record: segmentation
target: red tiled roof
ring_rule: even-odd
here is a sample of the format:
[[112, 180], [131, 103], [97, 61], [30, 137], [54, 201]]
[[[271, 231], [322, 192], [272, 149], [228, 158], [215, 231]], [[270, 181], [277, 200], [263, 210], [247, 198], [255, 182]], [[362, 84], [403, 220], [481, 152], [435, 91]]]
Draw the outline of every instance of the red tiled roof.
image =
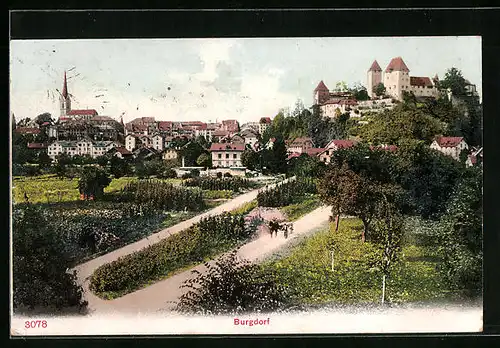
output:
[[216, 130], [213, 132], [213, 136], [217, 136], [215, 137], [222, 136], [229, 136], [230, 134], [230, 132], [229, 131], [221, 130]]
[[244, 151], [246, 145], [242, 144], [220, 143], [213, 143], [210, 148], [210, 151], [224, 151], [228, 150], [233, 151]]
[[123, 147], [117, 147], [115, 148], [117, 152], [121, 153], [123, 155], [132, 155], [132, 152], [131, 152], [125, 148]]
[[28, 143], [27, 146], [28, 148], [33, 149], [44, 149], [48, 147], [48, 145], [47, 144], [39, 143]]
[[111, 117], [105, 116], [95, 116], [91, 118], [91, 121], [114, 121]]
[[172, 121], [159, 121], [158, 124], [158, 129], [162, 131], [169, 130], [172, 128]]
[[331, 145], [335, 145], [338, 148], [346, 148], [351, 147], [356, 144], [354, 143], [356, 142], [349, 140], [341, 140], [333, 139], [335, 140], [331, 140], [329, 144], [327, 145], [325, 149], [327, 148], [331, 148]]
[[306, 149], [305, 152], [307, 154], [310, 156], [314, 156], [324, 151], [326, 149], [324, 148], [308, 148], [310, 149]]
[[129, 122], [130, 123], [134, 124], [141, 123], [151, 123], [155, 122], [155, 121], [154, 117], [139, 117], [141, 118], [136, 118]]
[[328, 91], [328, 89], [326, 85], [324, 84], [323, 80], [321, 80], [318, 85], [314, 90], [314, 92], [321, 90], [324, 91]]
[[382, 70], [377, 61], [375, 60], [372, 64], [369, 70], [367, 71], [379, 71], [381, 72]]
[[14, 130], [18, 133], [25, 134], [38, 134], [41, 132], [40, 129], [36, 128], [24, 127], [19, 127]]
[[393, 58], [387, 67], [385, 71], [385, 72], [398, 71], [402, 71], [409, 72], [409, 70], [408, 68], [401, 57], [395, 57], [397, 58]]
[[97, 115], [97, 111], [94, 109], [80, 109], [78, 110], [71, 110], [66, 114], [69, 115]]
[[352, 99], [343, 99], [342, 101], [341, 99], [339, 103], [342, 105], [356, 105], [358, 104], [356, 100]]
[[425, 87], [430, 86], [432, 87], [433, 85], [429, 77], [416, 77], [410, 76], [410, 85], [415, 86], [421, 86]]
[[311, 142], [312, 144], [312, 139], [309, 137], [300, 137], [291, 141], [287, 140], [286, 143], [290, 146], [298, 146], [303, 145], [307, 142]]
[[43, 121], [42, 126], [49, 125], [50, 125], [50, 122], [44, 122]]
[[294, 153], [289, 154], [287, 158], [287, 160], [291, 160], [290, 159], [299, 157], [301, 154], [296, 152], [292, 152]]
[[463, 137], [439, 137], [435, 139], [437, 143], [440, 147], [456, 147], [463, 139]]
[[334, 98], [330, 98], [330, 99], [324, 102], [323, 105], [330, 104], [339, 104], [339, 106], [342, 99]]
[[261, 123], [270, 124], [271, 122], [271, 118], [269, 117], [262, 117], [259, 122]]

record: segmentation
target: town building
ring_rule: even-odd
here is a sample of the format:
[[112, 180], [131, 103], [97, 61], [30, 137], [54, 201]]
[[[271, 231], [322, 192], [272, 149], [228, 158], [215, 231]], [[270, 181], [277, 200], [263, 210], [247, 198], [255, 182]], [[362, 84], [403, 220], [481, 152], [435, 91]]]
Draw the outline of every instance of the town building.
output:
[[401, 57], [397, 57], [392, 59], [383, 73], [377, 61], [374, 61], [368, 71], [367, 76], [367, 90], [368, 94], [371, 98], [375, 98], [374, 87], [381, 83], [384, 85], [386, 94], [397, 100], [403, 100], [403, 92], [411, 92], [417, 97], [438, 97], [437, 78], [432, 79], [428, 77], [409, 76], [409, 69]]
[[264, 134], [264, 133], [271, 124], [271, 122], [272, 122], [270, 117], [262, 117], [259, 121], [259, 134]]
[[259, 142], [258, 137], [258, 131], [257, 131], [252, 128], [246, 128], [239, 133], [244, 139], [244, 143], [251, 148], [254, 149], [256, 148], [256, 144]]
[[356, 142], [351, 140], [340, 140], [334, 139], [329, 142], [325, 147], [323, 151], [321, 151], [318, 155], [321, 161], [327, 164], [331, 163], [331, 158], [335, 151], [339, 150], [337, 149], [341, 149], [348, 148], [353, 146], [357, 143]]
[[245, 149], [245, 144], [217, 143], [211, 144], [210, 150], [209, 150], [212, 156], [212, 165], [215, 167], [242, 167], [241, 159], [241, 155]]
[[71, 157], [76, 155], [85, 156], [89, 156], [93, 158], [96, 158], [105, 154], [110, 150], [115, 147], [119, 146], [119, 144], [115, 142], [111, 141], [93, 141], [89, 139], [82, 139], [78, 141], [56, 141], [48, 146], [48, 154], [53, 160], [59, 155], [63, 153]]
[[115, 147], [109, 150], [107, 153], [109, 155], [117, 157], [121, 159], [129, 159], [133, 158], [133, 153], [129, 151], [125, 148], [121, 146], [117, 147]]
[[308, 137], [300, 137], [293, 140], [287, 140], [286, 142], [287, 152], [290, 153], [298, 153], [300, 154], [307, 151], [308, 149], [313, 148], [314, 145], [312, 139]]
[[465, 152], [469, 148], [463, 137], [437, 137], [430, 146], [430, 148], [441, 152], [446, 155], [450, 156], [456, 160], [460, 160], [460, 156], [461, 152], [465, 150]]

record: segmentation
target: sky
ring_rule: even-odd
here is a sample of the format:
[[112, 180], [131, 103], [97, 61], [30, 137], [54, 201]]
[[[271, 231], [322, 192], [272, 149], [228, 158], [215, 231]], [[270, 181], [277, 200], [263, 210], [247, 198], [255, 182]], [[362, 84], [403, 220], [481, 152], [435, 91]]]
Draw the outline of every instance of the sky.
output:
[[367, 71], [375, 58], [384, 71], [392, 57], [401, 56], [410, 70], [410, 76], [443, 77], [447, 69], [454, 67], [462, 71], [463, 76], [474, 83], [482, 97], [481, 37], [368, 37], [364, 38], [254, 38], [180, 39], [34, 40], [14, 40], [10, 42], [10, 108], [17, 120], [47, 112], [59, 117], [59, 96], [63, 86], [64, 70], [68, 73], [68, 91], [72, 96], [72, 109], [96, 109], [99, 114], [119, 120], [121, 115], [126, 123], [136, 117], [154, 117], [158, 120], [198, 120], [206, 122], [235, 119], [242, 123], [276, 115], [280, 108], [292, 107], [299, 98], [306, 107], [312, 105], [313, 91], [321, 79], [332, 90], [338, 81], [345, 81], [349, 86], [358, 83], [366, 85]]

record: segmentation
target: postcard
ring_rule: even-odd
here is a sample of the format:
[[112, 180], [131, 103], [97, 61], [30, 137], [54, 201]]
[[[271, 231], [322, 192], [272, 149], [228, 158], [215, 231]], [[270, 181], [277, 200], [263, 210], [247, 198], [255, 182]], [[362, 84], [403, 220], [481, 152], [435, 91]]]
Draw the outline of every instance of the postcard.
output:
[[482, 94], [481, 37], [454, 37], [367, 37], [15, 40], [10, 41], [11, 331], [11, 336], [286, 334], [425, 333], [482, 332], [482, 158]]

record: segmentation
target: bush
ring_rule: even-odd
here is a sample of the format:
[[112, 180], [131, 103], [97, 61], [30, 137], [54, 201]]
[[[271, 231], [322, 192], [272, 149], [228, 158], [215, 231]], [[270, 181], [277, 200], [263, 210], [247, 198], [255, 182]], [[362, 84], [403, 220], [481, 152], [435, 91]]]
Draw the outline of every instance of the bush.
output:
[[271, 271], [265, 271], [260, 265], [252, 264], [247, 261], [242, 261], [237, 258], [236, 250], [217, 260], [213, 266], [208, 267], [206, 275], [196, 271], [192, 271], [198, 276], [193, 280], [186, 280], [182, 286], [191, 290], [181, 296], [176, 306], [176, 311], [183, 313], [201, 314], [206, 315], [255, 312], [268, 312], [286, 308], [291, 306], [290, 298], [287, 293], [287, 287], [275, 281], [276, 275]]
[[184, 185], [190, 187], [199, 187], [204, 190], [229, 190], [237, 192], [241, 191], [241, 190], [253, 187], [253, 183], [249, 180], [245, 178], [236, 177], [224, 178], [202, 177], [197, 178], [193, 178], [184, 182]]
[[128, 255], [98, 268], [91, 277], [90, 284], [90, 289], [100, 296], [106, 293], [121, 294], [134, 290], [142, 285], [162, 278], [183, 267], [201, 262], [208, 257], [211, 257], [222, 251], [235, 246], [239, 242], [254, 234], [254, 230], [247, 228], [243, 215], [236, 215], [228, 213], [224, 213], [220, 215], [204, 218], [198, 223], [185, 230], [133, 254]]
[[49, 226], [47, 214], [30, 203], [21, 207], [15, 206], [13, 212], [13, 299], [14, 311], [20, 312], [32, 310], [57, 313], [62, 307], [77, 311], [85, 310], [87, 304], [83, 299], [83, 290], [76, 282], [76, 273], [66, 273], [70, 265], [68, 257], [63, 248], [63, 243]]
[[144, 208], [168, 210], [201, 210], [205, 207], [201, 190], [193, 190], [171, 184], [160, 180], [151, 179], [130, 182], [122, 189], [118, 197], [120, 201], [128, 202], [132, 202]]
[[225, 176], [223, 177], [230, 178], [233, 176], [228, 172], [227, 172], [223, 175]]
[[217, 172], [216, 175], [217, 178], [222, 178], [223, 176], [222, 172]]
[[266, 189], [259, 192], [257, 196], [258, 205], [266, 207], [277, 207], [289, 205], [298, 201], [302, 197], [307, 194], [313, 194], [317, 193], [316, 183], [311, 179], [307, 178], [298, 178], [298, 179], [286, 182], [286, 183], [278, 185], [271, 189]]

